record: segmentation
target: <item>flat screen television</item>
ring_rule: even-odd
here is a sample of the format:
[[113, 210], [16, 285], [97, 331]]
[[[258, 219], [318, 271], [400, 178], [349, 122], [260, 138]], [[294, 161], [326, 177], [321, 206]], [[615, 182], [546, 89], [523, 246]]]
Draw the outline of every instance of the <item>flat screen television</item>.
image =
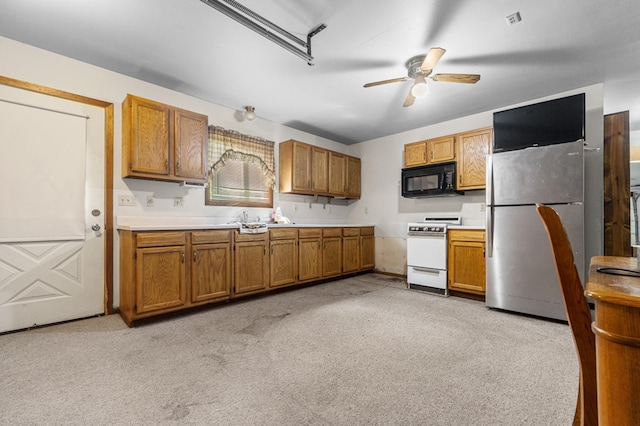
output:
[[585, 138], [585, 93], [556, 99], [494, 113], [493, 119], [494, 144], [493, 153], [522, 149], [534, 146], [550, 145], [576, 141]]

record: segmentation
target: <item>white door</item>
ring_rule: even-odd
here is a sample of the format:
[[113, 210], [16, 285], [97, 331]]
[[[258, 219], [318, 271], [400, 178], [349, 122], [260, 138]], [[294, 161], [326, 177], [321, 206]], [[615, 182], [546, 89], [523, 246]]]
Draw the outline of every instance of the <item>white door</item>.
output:
[[102, 108], [0, 85], [0, 201], [0, 317], [0, 332], [16, 330], [104, 313], [104, 258], [104, 146], [105, 122]]

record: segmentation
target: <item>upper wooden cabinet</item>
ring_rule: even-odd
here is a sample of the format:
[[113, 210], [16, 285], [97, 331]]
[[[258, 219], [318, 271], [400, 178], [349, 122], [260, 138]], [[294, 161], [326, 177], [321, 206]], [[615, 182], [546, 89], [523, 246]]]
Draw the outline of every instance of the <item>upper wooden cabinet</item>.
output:
[[280, 149], [279, 153], [280, 159], [280, 192], [287, 193], [297, 193], [306, 194], [310, 192], [312, 187], [312, 147], [307, 144], [293, 140], [289, 140], [280, 144]]
[[122, 104], [122, 139], [123, 143], [122, 154], [122, 177], [129, 177], [155, 180], [205, 182], [207, 173], [207, 137], [208, 117], [203, 115], [128, 94]]
[[325, 149], [313, 146], [311, 148], [311, 171], [312, 175], [311, 182], [312, 186], [311, 189], [313, 193], [322, 194], [329, 194], [329, 152]]
[[456, 161], [457, 167], [456, 190], [463, 190], [484, 189], [486, 185], [486, 158], [492, 139], [492, 127], [487, 127], [451, 135], [405, 144], [404, 149], [404, 167], [414, 167], [445, 162]]
[[361, 160], [358, 158], [350, 156], [346, 156], [346, 192], [345, 194], [346, 198], [359, 199], [361, 194]]
[[355, 199], [360, 198], [361, 167], [359, 158], [353, 157], [337, 152], [318, 147], [294, 140], [289, 140], [279, 144], [279, 189], [281, 193], [349, 198]]
[[488, 127], [463, 133], [457, 134], [457, 190], [484, 189], [486, 186], [486, 158], [492, 139], [492, 128]]
[[346, 169], [346, 156], [343, 154], [331, 151], [329, 154], [329, 193], [335, 196], [341, 197], [345, 197]]
[[455, 160], [455, 135], [454, 135], [410, 143], [405, 145], [404, 160], [404, 167], [412, 167], [451, 161]]

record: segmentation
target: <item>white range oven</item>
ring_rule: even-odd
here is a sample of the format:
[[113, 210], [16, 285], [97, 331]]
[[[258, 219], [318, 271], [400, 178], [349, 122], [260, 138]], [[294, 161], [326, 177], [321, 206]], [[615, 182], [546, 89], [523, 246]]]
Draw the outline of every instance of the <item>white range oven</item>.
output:
[[447, 251], [448, 245], [447, 238], [448, 226], [454, 224], [460, 225], [461, 221], [460, 216], [448, 216], [446, 217], [426, 217], [423, 222], [409, 223], [407, 229], [407, 282], [410, 289], [422, 290], [443, 295], [448, 295], [447, 280]]

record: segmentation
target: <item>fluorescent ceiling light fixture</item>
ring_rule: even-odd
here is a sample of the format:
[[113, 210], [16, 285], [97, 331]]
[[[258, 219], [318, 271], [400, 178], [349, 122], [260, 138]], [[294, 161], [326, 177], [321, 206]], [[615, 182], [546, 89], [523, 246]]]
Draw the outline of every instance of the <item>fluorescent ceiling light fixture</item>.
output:
[[[312, 66], [313, 56], [311, 56], [311, 38], [326, 28], [326, 24], [320, 24], [307, 34], [307, 41], [302, 40], [263, 17], [252, 11], [234, 0], [200, 0], [204, 3], [233, 19], [285, 49], [307, 61], [308, 65]], [[274, 31], [304, 48], [306, 48], [306, 52], [275, 34], [270, 29]], [[228, 4], [228, 6], [222, 3]]]

